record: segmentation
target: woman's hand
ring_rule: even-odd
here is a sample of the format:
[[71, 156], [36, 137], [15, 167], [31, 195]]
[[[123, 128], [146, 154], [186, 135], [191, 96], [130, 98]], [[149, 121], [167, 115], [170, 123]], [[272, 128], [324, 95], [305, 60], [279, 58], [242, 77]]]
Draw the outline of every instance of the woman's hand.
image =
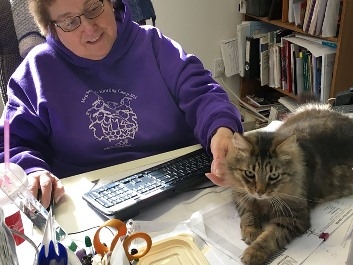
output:
[[233, 136], [233, 132], [229, 129], [224, 127], [220, 127], [213, 136], [211, 140], [210, 148], [213, 155], [213, 160], [211, 166], [211, 172], [205, 175], [215, 184], [219, 186], [229, 186], [227, 182], [225, 177], [226, 173], [226, 168], [225, 161], [226, 155], [228, 152], [228, 148], [231, 143]]
[[[65, 193], [65, 191], [61, 181], [55, 176], [51, 173], [47, 171], [36, 171], [28, 175], [28, 189], [35, 197], [39, 199], [42, 205], [46, 208], [48, 208], [50, 204], [52, 197], [56, 204]], [[38, 196], [40, 191], [40, 199]]]

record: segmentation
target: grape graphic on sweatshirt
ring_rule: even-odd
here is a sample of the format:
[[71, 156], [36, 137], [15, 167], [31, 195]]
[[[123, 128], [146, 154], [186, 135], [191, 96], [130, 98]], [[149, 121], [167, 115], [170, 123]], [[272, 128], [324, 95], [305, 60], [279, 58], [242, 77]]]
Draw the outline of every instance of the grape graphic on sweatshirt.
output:
[[[89, 128], [93, 131], [94, 135], [97, 139], [101, 140], [105, 138], [111, 141], [127, 139], [127, 138], [134, 139], [136, 131], [138, 130], [137, 117], [131, 107], [131, 101], [133, 98], [126, 95], [118, 102], [106, 101], [100, 96], [96, 93], [90, 90], [88, 93], [92, 103], [92, 107], [87, 110], [86, 114], [89, 118], [91, 123], [90, 122]], [[94, 100], [91, 98], [94, 97]]]

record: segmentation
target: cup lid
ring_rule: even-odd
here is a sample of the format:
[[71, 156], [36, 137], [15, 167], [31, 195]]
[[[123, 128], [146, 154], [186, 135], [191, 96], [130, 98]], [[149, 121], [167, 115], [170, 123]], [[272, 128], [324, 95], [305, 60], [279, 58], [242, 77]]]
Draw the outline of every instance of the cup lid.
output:
[[[10, 163], [9, 166], [9, 168], [14, 175], [27, 187], [28, 183], [27, 175], [26, 174], [22, 168], [18, 165], [14, 163]], [[13, 201], [11, 201], [11, 200], [6, 193], [2, 190], [3, 186], [1, 186], [0, 189], [0, 206], [5, 205]], [[0, 178], [4, 179], [3, 178], [3, 177], [5, 174], [5, 165], [4, 163], [0, 163]], [[17, 190], [15, 190], [11, 192], [13, 193], [17, 192]]]

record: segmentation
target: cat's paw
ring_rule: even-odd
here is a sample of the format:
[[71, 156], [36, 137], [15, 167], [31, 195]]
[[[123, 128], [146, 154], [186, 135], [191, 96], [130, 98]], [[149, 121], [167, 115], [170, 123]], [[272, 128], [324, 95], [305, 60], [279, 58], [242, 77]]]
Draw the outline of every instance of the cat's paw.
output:
[[251, 246], [250, 246], [246, 248], [242, 255], [241, 260], [244, 265], [260, 265], [264, 264], [267, 260], [268, 259], [268, 255], [260, 251], [259, 251]]
[[250, 245], [251, 243], [255, 241], [258, 236], [262, 233], [262, 230], [259, 228], [252, 226], [245, 226], [247, 227], [242, 227], [241, 231], [242, 237], [246, 244]]

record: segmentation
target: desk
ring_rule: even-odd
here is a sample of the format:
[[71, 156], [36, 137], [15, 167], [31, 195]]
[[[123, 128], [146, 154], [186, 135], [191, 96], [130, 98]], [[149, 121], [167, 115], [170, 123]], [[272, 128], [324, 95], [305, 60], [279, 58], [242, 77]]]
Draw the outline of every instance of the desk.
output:
[[[81, 198], [83, 194], [89, 190], [92, 186], [91, 182], [100, 178], [104, 182], [114, 179], [120, 179], [130, 174], [136, 173], [157, 163], [163, 162], [200, 148], [199, 144], [192, 146], [165, 153], [110, 167], [62, 179], [67, 194], [60, 201], [55, 208], [55, 215], [56, 219], [68, 233], [81, 230], [101, 224], [106, 219], [99, 215]], [[171, 220], [176, 221], [175, 216], [180, 222], [191, 217], [187, 213], [175, 211], [174, 204], [176, 208], [180, 201], [191, 198], [199, 192], [191, 192], [189, 193], [181, 194], [175, 198], [168, 199], [154, 208], [149, 208], [148, 212], [141, 211], [140, 215], [136, 218], [140, 220]], [[196, 205], [195, 210], [198, 210], [198, 205]]]
[[[140, 171], [157, 163], [166, 161], [186, 153], [200, 148], [199, 144], [192, 146], [122, 164], [62, 179], [67, 193], [55, 207], [55, 215], [56, 219], [66, 232], [71, 233], [91, 228], [102, 224], [105, 219], [99, 215], [81, 198], [83, 194], [92, 187], [92, 181], [102, 178], [104, 180], [122, 178], [130, 174]], [[201, 210], [206, 211], [214, 209], [223, 204], [231, 198], [231, 193], [228, 189], [221, 187], [216, 187], [203, 190], [193, 191], [182, 193], [174, 197], [169, 198], [146, 210], [142, 209], [139, 215], [134, 218], [135, 220], [169, 222], [181, 222], [189, 219], [193, 213]], [[312, 265], [319, 264], [335, 264], [339, 265], [341, 263], [323, 263], [323, 260], [331, 260], [325, 258], [321, 251], [318, 255], [312, 254], [304, 264], [308, 264]], [[344, 239], [336, 239], [333, 243], [338, 244], [337, 248], [344, 247], [339, 244]], [[327, 251], [331, 259], [333, 254]], [[84, 235], [79, 235], [84, 239]]]

